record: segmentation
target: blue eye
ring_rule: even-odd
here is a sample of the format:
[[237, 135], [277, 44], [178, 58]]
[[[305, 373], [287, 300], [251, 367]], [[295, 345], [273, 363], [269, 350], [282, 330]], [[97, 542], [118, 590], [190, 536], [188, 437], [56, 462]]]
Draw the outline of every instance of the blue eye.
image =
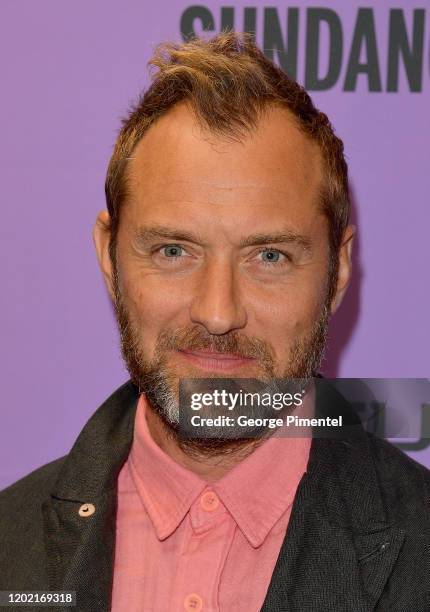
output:
[[179, 257], [181, 256], [183, 252], [183, 248], [181, 246], [177, 245], [169, 245], [167, 246], [162, 248], [162, 251], [165, 256], [170, 258]]
[[279, 262], [281, 254], [279, 251], [272, 249], [266, 249], [268, 250], [261, 251], [262, 259], [264, 263], [275, 263]]

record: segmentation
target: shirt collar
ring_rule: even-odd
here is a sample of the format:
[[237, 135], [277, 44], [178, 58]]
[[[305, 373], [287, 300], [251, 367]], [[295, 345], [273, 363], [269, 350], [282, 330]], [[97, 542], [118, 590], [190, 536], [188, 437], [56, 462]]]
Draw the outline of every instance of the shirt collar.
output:
[[162, 540], [172, 534], [184, 518], [193, 503], [208, 485], [217, 493], [250, 544], [255, 548], [261, 545], [275, 524], [292, 504], [297, 487], [308, 463], [311, 438], [271, 437], [238, 464], [220, 480], [210, 484], [180, 465], [159, 448], [152, 438], [146, 420], [146, 398], [142, 393], [137, 407], [133, 442], [128, 461], [132, 477], [143, 504], [152, 522], [158, 538]]
[[146, 419], [146, 398], [143, 393], [139, 399], [136, 413], [134, 435], [133, 441], [128, 461], [133, 480], [143, 504], [153, 524], [158, 538], [163, 540], [173, 533], [188, 512], [191, 505], [207, 484], [192, 472], [183, 467], [166, 454], [154, 441], [149, 431]]
[[222, 478], [214, 487], [250, 544], [255, 548], [259, 547], [277, 522], [286, 511], [292, 505], [298, 485], [306, 469], [310, 450], [311, 438], [283, 437], [271, 437], [262, 444]]

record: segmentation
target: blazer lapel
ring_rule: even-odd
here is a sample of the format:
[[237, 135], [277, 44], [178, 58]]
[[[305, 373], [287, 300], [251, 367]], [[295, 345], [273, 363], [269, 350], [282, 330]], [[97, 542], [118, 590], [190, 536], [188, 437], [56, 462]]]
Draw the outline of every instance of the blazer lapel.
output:
[[[295, 612], [300, 609], [309, 612], [369, 612], [375, 609], [396, 561], [404, 539], [404, 532], [387, 523], [367, 434], [360, 427], [349, 440], [313, 438], [307, 473], [302, 479], [294, 501], [290, 522], [261, 612]], [[336, 396], [338, 415], [351, 411], [344, 401]]]
[[[117, 476], [128, 455], [133, 436], [134, 418], [138, 396], [138, 389], [129, 382], [116, 391], [97, 411], [86, 425], [65, 461], [51, 496], [43, 505], [43, 511], [50, 590], [67, 590], [76, 591], [78, 609], [83, 612], [90, 611], [104, 612], [110, 610], [114, 555], [117, 496]], [[81, 507], [85, 504], [91, 504], [90, 510]]]

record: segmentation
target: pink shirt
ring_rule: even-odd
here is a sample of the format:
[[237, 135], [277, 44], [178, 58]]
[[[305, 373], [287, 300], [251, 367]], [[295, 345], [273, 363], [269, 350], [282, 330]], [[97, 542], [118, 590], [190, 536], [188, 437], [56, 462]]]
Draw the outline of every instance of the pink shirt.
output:
[[296, 490], [308, 462], [311, 438], [270, 438], [217, 482], [209, 484], [177, 463], [162, 451], [152, 439], [147, 426], [145, 413], [146, 401], [143, 394], [139, 400], [136, 416], [134, 438], [129, 458], [121, 470], [118, 481], [118, 506], [112, 612], [197, 611], [253, 612], [261, 609], [286, 531]]

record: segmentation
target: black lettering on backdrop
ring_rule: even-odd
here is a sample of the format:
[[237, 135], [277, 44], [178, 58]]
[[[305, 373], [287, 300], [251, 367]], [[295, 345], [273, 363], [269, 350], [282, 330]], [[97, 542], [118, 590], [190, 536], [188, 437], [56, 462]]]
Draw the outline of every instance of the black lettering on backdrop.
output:
[[[333, 10], [325, 8], [312, 8], [307, 10], [306, 56], [305, 69], [305, 88], [312, 90], [326, 90], [334, 86], [338, 79], [340, 73], [342, 61], [342, 48], [343, 44], [342, 27], [341, 22], [338, 16]], [[323, 21], [328, 25], [329, 41], [328, 68], [324, 77], [318, 76], [318, 62], [320, 55], [320, 27]]]
[[[359, 9], [348, 63], [344, 87], [344, 91], [355, 91], [357, 83], [357, 78], [360, 73], [367, 74], [369, 91], [382, 91], [377, 47], [375, 26], [373, 14], [373, 10], [368, 8]], [[360, 57], [363, 50], [363, 42], [365, 51], [366, 61], [360, 63]]]
[[430, 446], [430, 404], [421, 404], [421, 421], [420, 425], [421, 431], [421, 435], [419, 439], [414, 442], [410, 442], [396, 443], [397, 447], [406, 452], [414, 451], [416, 452], [424, 450]]
[[202, 29], [206, 31], [215, 31], [215, 24], [213, 16], [210, 10], [203, 6], [192, 6], [185, 9], [181, 17], [180, 26], [181, 34], [184, 40], [188, 40], [196, 35], [194, 27], [194, 23], [196, 20], [200, 20]]
[[399, 63], [400, 54], [402, 57], [411, 92], [419, 92], [422, 88], [422, 74], [424, 35], [425, 12], [423, 9], [417, 9], [413, 11], [413, 23], [412, 44], [409, 46], [404, 16], [402, 9], [393, 9], [390, 11], [389, 34], [388, 65], [387, 74], [387, 91], [394, 92], [398, 90]]
[[[183, 11], [180, 22], [181, 33], [184, 41], [203, 31], [212, 32], [233, 29], [252, 33], [268, 58], [276, 61], [287, 74], [305, 84], [308, 90], [325, 90], [334, 87], [339, 79], [343, 64], [343, 50], [347, 43], [344, 37], [345, 29], [338, 14], [331, 8], [305, 8], [289, 7], [285, 9], [285, 21], [281, 18], [279, 9], [274, 7], [250, 6], [240, 9], [234, 6], [220, 6], [219, 22], [215, 18], [215, 14], [204, 5], [193, 5]], [[425, 9], [414, 9], [412, 27], [408, 28], [405, 21], [406, 8], [386, 11], [388, 35], [388, 44], [383, 50], [385, 61], [381, 64], [387, 69], [386, 80], [386, 92], [398, 91], [400, 70], [403, 64], [410, 92], [422, 92], [425, 20]], [[357, 87], [358, 78], [362, 73], [366, 78], [368, 91], [383, 92], [379, 59], [377, 31], [372, 8], [358, 8], [351, 44], [347, 52], [346, 73], [343, 87], [345, 91], [354, 91]], [[300, 11], [306, 14], [306, 27], [305, 40], [300, 41], [299, 25]], [[328, 27], [328, 49], [321, 49], [321, 30]], [[298, 75], [298, 56], [303, 48], [304, 75]], [[319, 61], [321, 56], [328, 59], [328, 64], [321, 75]], [[241, 10], [243, 21], [238, 20]]]
[[296, 8], [289, 8], [287, 12], [287, 40], [286, 45], [284, 42], [277, 9], [275, 8], [264, 8], [264, 26], [263, 49], [265, 54], [269, 59], [273, 60], [276, 52], [280, 67], [292, 78], [296, 79], [297, 69], [298, 33], [299, 10]]
[[235, 11], [234, 7], [221, 7], [221, 31], [231, 30], [235, 30], [235, 21], [234, 17], [235, 15]]
[[248, 7], [244, 9], [244, 31], [254, 35], [255, 37], [256, 29], [256, 24], [257, 12], [256, 8], [252, 7]]

